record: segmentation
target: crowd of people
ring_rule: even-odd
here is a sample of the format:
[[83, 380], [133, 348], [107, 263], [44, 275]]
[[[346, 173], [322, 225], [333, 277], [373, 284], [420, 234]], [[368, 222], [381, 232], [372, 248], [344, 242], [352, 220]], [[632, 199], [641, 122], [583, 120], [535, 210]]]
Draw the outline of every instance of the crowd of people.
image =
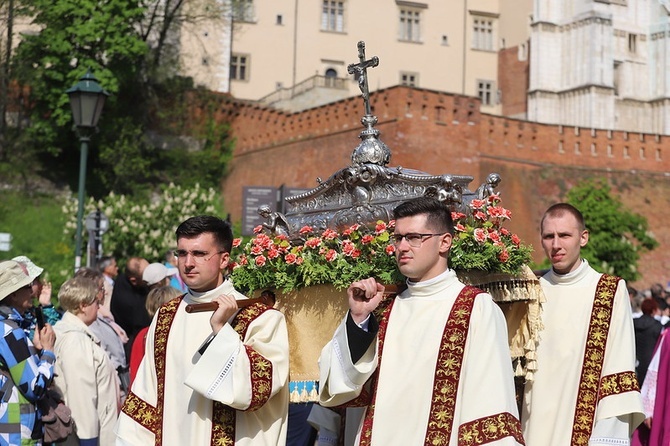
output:
[[[66, 445], [226, 444], [244, 446], [312, 446], [316, 433], [291, 436], [291, 418], [309, 419], [327, 435], [319, 435], [319, 445], [471, 445], [478, 444], [547, 446], [598, 445], [667, 446], [670, 442], [670, 412], [664, 410], [669, 396], [667, 332], [670, 298], [659, 284], [651, 288], [648, 299], [619, 278], [597, 272], [580, 254], [590, 237], [580, 210], [564, 202], [551, 206], [543, 216], [540, 230], [542, 247], [552, 266], [539, 280], [545, 295], [542, 316], [543, 332], [536, 351], [537, 371], [522, 389], [516, 388], [509, 354], [507, 326], [503, 312], [488, 293], [461, 282], [448, 264], [455, 227], [449, 209], [435, 198], [423, 197], [402, 203], [394, 209], [395, 228], [392, 241], [399, 270], [407, 279], [406, 288], [391, 300], [374, 277], [353, 282], [346, 291], [349, 307], [331, 341], [321, 350], [319, 402], [307, 414], [302, 406], [289, 410], [289, 345], [285, 316], [266, 301], [240, 305], [244, 297], [226, 275], [233, 239], [229, 223], [214, 216], [196, 216], [183, 221], [176, 230], [177, 246], [160, 264], [136, 257], [127, 259], [122, 273], [113, 257], [102, 258], [97, 269], [82, 268], [58, 290], [58, 307], [52, 306], [50, 285], [41, 280], [42, 269], [24, 256], [0, 262], [0, 319], [5, 333], [0, 345], [0, 444], [42, 444], [39, 402], [49, 388], [60, 391], [78, 427]], [[347, 407], [358, 407], [358, 418], [348, 415]], [[203, 303], [212, 311], [191, 310]]]

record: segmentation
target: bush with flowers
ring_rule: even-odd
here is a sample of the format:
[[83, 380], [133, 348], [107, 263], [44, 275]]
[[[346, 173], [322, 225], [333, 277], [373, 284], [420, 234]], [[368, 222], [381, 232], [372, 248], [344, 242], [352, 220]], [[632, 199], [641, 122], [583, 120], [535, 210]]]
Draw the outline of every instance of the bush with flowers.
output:
[[[233, 282], [241, 291], [250, 292], [267, 288], [279, 289], [286, 292], [312, 285], [329, 284], [340, 290], [348, 287], [351, 282], [368, 277], [374, 277], [382, 283], [391, 284], [401, 283], [404, 279], [396, 267], [395, 248], [391, 238], [395, 221], [388, 222], [378, 221], [373, 228], [355, 224], [340, 233], [331, 229], [318, 233], [308, 226], [302, 228], [300, 232], [303, 242], [293, 246], [285, 235], [270, 236], [264, 233], [261, 225], [255, 228], [256, 235], [243, 246], [240, 238], [234, 241], [233, 259], [230, 264]], [[484, 200], [472, 200], [470, 214], [454, 213], [455, 234], [450, 255], [450, 266], [454, 269], [473, 269], [514, 274], [519, 272], [522, 265], [530, 262], [532, 248], [522, 244], [518, 236], [503, 228], [502, 224], [511, 217], [511, 212], [500, 205], [499, 195], [492, 195]]]
[[517, 274], [523, 265], [531, 262], [532, 247], [521, 243], [520, 237], [503, 227], [504, 222], [511, 219], [511, 211], [502, 207], [500, 196], [495, 193], [484, 199], [473, 199], [469, 205], [471, 211], [468, 215], [456, 212], [452, 213], [455, 227], [455, 234], [452, 249], [449, 258], [451, 268], [459, 270], [478, 270], [513, 274]]
[[[162, 261], [166, 250], [176, 246], [175, 230], [178, 224], [187, 218], [200, 214], [216, 214], [218, 205], [218, 192], [212, 188], [202, 188], [197, 184], [189, 189], [171, 183], [162, 187], [160, 192], [147, 199], [114, 194], [112, 191], [106, 198], [95, 201], [92, 197], [84, 204], [84, 217], [98, 208], [109, 220], [109, 230], [103, 234], [103, 249], [106, 254], [113, 254], [120, 259], [125, 259], [131, 256], [140, 256], [152, 261]], [[66, 239], [73, 240], [75, 233], [78, 201], [72, 196], [62, 207], [62, 211], [70, 219], [65, 223], [64, 234]], [[87, 239], [86, 229], [83, 238]]]

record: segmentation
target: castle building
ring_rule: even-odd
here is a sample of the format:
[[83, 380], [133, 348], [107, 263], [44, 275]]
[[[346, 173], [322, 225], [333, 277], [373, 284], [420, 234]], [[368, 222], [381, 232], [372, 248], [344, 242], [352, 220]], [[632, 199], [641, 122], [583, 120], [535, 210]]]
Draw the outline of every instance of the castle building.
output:
[[528, 94], [528, 117], [530, 121], [605, 129], [613, 129], [665, 134], [670, 133], [670, 2], [662, 0], [577, 0], [568, 1], [535, 0], [530, 41], [530, 82]]
[[228, 92], [233, 96], [292, 111], [305, 109], [359, 94], [358, 84], [346, 69], [351, 62], [351, 50], [362, 39], [368, 47], [367, 57], [378, 56], [383, 65], [369, 86], [372, 91], [396, 85], [404, 85], [479, 97], [486, 112], [501, 114], [501, 95], [498, 83], [498, 53], [501, 48], [521, 45], [524, 59], [530, 27], [531, 0], [465, 0], [457, 2], [440, 0], [409, 1], [403, 0], [368, 0], [364, 2], [349, 0], [235, 0], [232, 5], [232, 23], [203, 25], [196, 32], [184, 33], [184, 68], [196, 81], [214, 91]]

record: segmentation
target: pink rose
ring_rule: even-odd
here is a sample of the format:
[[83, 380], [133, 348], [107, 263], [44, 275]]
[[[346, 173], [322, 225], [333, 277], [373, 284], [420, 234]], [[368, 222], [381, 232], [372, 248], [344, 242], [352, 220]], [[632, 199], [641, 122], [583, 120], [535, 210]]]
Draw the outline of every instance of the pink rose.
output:
[[505, 263], [509, 258], [509, 253], [507, 250], [503, 250], [503, 251], [499, 253], [498, 258], [502, 263]]
[[473, 215], [475, 219], [482, 221], [487, 221], [488, 217], [487, 216], [484, 212], [480, 211], [476, 211]]
[[331, 262], [337, 258], [337, 252], [333, 249], [329, 249], [325, 256], [325, 257], [328, 262]]
[[299, 232], [300, 234], [304, 234], [313, 232], [313, 228], [309, 226], [303, 226], [300, 230]]
[[322, 237], [327, 240], [332, 240], [338, 237], [338, 233], [335, 231], [331, 229], [327, 229], [323, 232]]
[[289, 264], [295, 264], [297, 259], [297, 257], [295, 254], [289, 253], [284, 258], [286, 263]]
[[481, 228], [475, 228], [474, 231], [474, 237], [476, 241], [480, 243], [484, 243], [485, 242], [487, 238], [487, 234], [485, 230]]
[[474, 209], [481, 209], [486, 205], [486, 201], [485, 200], [477, 199], [473, 199], [471, 202], [470, 206]]
[[361, 243], [364, 244], [370, 244], [374, 239], [373, 235], [367, 234], [361, 238]]
[[375, 230], [376, 234], [379, 234], [383, 232], [387, 229], [387, 225], [386, 224], [382, 222], [378, 222], [375, 227]]
[[260, 267], [264, 266], [266, 263], [266, 258], [262, 255], [261, 255], [255, 258], [255, 264]]
[[241, 243], [242, 239], [240, 238], [234, 238], [233, 241], [232, 247], [235, 248], [239, 247]]
[[394, 255], [396, 249], [394, 245], [389, 245], [385, 248], [385, 252], [389, 255]]
[[311, 237], [313, 238], [308, 239], [305, 243], [306, 246], [313, 249], [314, 248], [318, 247], [321, 243], [321, 238], [315, 237]]

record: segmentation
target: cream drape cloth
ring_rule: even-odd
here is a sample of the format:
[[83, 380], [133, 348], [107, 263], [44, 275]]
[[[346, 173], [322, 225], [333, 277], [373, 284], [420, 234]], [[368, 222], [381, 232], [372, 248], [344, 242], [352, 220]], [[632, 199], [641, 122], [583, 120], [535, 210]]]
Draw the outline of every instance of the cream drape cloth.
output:
[[[601, 276], [584, 261], [579, 269], [566, 275], [558, 275], [551, 271], [540, 279], [546, 298], [542, 314], [544, 327], [537, 351], [537, 369], [533, 382], [526, 384], [522, 419], [525, 440], [529, 446], [570, 446], [571, 435], [579, 382], [595, 290]], [[639, 392], [631, 391], [608, 396], [599, 401], [596, 410], [594, 428], [589, 444], [628, 444], [631, 432], [644, 418]], [[618, 284], [614, 300], [608, 339], [606, 345], [602, 376], [634, 371], [635, 356], [634, 335], [629, 299], [625, 281], [621, 280]], [[604, 443], [618, 439], [620, 443]]]
[[[463, 286], [451, 269], [427, 283], [408, 284], [408, 289], [397, 296], [390, 315], [384, 343], [372, 430], [372, 445], [416, 445], [424, 443], [431, 404], [438, 352], [442, 345], [442, 336], [449, 312]], [[506, 412], [518, 418], [507, 338], [506, 322], [500, 310], [489, 294], [479, 294], [474, 302], [458, 386], [454, 419], [449, 444], [456, 446], [460, 426], [465, 423]], [[321, 378], [320, 400], [323, 406], [334, 406], [348, 402], [359, 395], [363, 386], [378, 366], [377, 343], [373, 342], [367, 352], [356, 364], [352, 364], [348, 346], [345, 321], [337, 329], [331, 342], [324, 347], [320, 358]], [[511, 436], [489, 444], [504, 445], [518, 445]]]
[[[220, 294], [234, 295], [238, 299], [247, 299], [235, 290], [230, 282], [226, 281], [218, 288], [200, 295], [187, 294], [181, 303], [173, 322], [167, 344], [164, 412], [162, 421], [164, 445], [209, 445], [212, 427], [212, 399], [236, 409], [235, 444], [242, 446], [280, 446], [285, 444], [288, 403], [288, 340], [284, 316], [276, 310], [266, 311], [252, 321], [247, 330], [245, 339], [241, 341], [237, 332], [227, 323], [216, 335], [202, 355], [197, 351], [211, 338], [210, 313], [186, 313], [185, 306], [190, 303], [208, 302]], [[257, 410], [245, 411], [251, 403], [253, 394], [251, 385], [250, 364], [247, 348], [254, 350], [272, 363], [271, 398]], [[154, 359], [154, 333], [156, 326], [155, 316], [147, 336], [146, 353], [131, 389], [137, 396], [150, 404], [156, 405], [157, 387]], [[122, 412], [116, 429], [118, 445], [155, 445], [153, 434]]]

